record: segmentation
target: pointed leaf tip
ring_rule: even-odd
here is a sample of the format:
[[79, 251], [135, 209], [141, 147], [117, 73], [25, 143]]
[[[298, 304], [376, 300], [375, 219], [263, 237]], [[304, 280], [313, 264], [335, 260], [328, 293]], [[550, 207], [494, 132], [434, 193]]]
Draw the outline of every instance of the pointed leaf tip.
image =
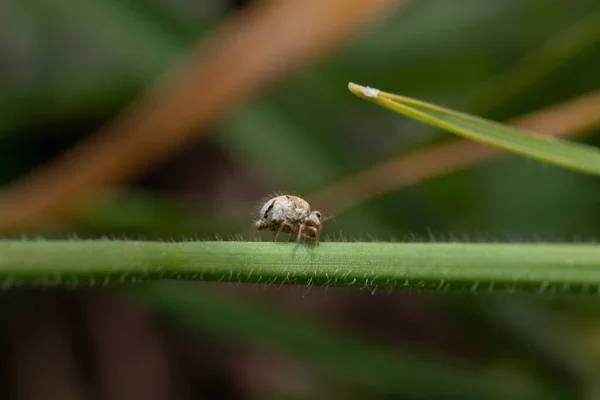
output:
[[354, 94], [360, 97], [365, 98], [377, 98], [379, 94], [379, 90], [375, 88], [367, 87], [355, 84], [351, 82], [348, 85], [349, 90]]

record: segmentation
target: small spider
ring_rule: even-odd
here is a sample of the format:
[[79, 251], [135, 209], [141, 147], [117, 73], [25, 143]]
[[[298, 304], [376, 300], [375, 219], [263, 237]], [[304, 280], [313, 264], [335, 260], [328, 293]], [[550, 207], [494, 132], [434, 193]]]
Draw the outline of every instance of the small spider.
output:
[[324, 218], [321, 212], [317, 211], [311, 211], [309, 203], [299, 197], [288, 195], [282, 195], [270, 199], [264, 203], [260, 211], [259, 217], [255, 224], [255, 229], [260, 230], [267, 229], [274, 232], [274, 241], [276, 241], [280, 232], [291, 233], [297, 233], [297, 241], [300, 241], [302, 235], [315, 238], [315, 242], [318, 247], [319, 243], [319, 235]]

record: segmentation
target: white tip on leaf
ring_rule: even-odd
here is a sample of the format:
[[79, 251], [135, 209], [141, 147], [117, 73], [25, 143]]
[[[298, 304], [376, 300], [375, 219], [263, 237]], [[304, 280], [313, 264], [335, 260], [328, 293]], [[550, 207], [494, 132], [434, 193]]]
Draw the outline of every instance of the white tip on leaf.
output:
[[380, 91], [378, 89], [369, 87], [365, 87], [361, 89], [363, 90], [362, 91], [364, 95], [364, 96], [374, 98], [378, 97]]

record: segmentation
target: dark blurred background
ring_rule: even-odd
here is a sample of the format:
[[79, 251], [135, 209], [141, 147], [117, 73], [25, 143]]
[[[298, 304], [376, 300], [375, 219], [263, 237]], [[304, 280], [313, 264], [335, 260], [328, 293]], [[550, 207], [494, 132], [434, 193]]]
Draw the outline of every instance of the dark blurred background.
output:
[[[322, 200], [317, 205], [337, 215], [323, 227], [323, 240], [442, 241], [595, 241], [600, 232], [600, 188], [595, 178], [508, 154], [475, 167], [401, 186], [336, 213], [338, 198], [318, 194], [366, 169], [456, 138], [355, 98], [346, 87], [352, 81], [500, 121], [541, 110], [599, 89], [600, 53], [600, 7], [597, 1], [539, 0], [423, 0], [378, 7], [376, 19], [365, 21], [331, 39], [337, 43], [321, 53], [297, 46], [307, 57], [276, 79], [278, 63], [245, 78], [251, 90], [241, 90], [210, 116], [189, 127], [185, 142], [148, 161], [130, 176], [107, 179], [80, 204], [51, 218], [52, 223], [3, 231], [7, 236], [84, 237], [101, 237], [158, 240], [255, 238], [251, 223], [260, 200], [276, 190]], [[22, 289], [3, 295], [3, 376], [6, 398], [109, 399], [233, 399], [418, 398], [420, 393], [408, 387], [404, 393], [332, 376], [318, 360], [298, 360], [285, 345], [226, 336], [213, 329], [193, 329], [141, 302], [132, 300], [118, 290], [36, 291]], [[205, 41], [224, 33], [219, 30], [231, 16], [248, 11], [258, 27], [270, 2], [166, 0], [4, 0], [0, 5], [0, 182], [8, 199], [23, 177], [41, 172], [67, 148], [84, 143], [107, 124], [169, 71], [174, 76], [193, 76], [174, 69], [189, 54], [199, 51], [198, 75], [206, 62]], [[282, 314], [303, 326], [316, 326], [376, 347], [383, 351], [435, 366], [442, 358], [470, 365], [467, 374], [500, 377], [507, 386], [535, 386], [560, 398], [597, 398], [600, 363], [600, 328], [596, 300], [528, 297], [469, 297], [251, 285], [222, 285], [198, 284], [197, 290], [219, 302], [258, 309], [276, 320]], [[316, 29], [282, 6], [278, 16], [294, 34], [284, 31], [253, 48], [244, 47], [233, 69], [212, 76], [226, 82], [252, 64], [252, 55], [272, 46], [295, 49], [297, 33]], [[338, 11], [326, 16], [332, 28], [343, 23], [357, 2], [337, 1]], [[187, 105], [219, 96], [216, 83], [210, 89], [178, 100]], [[600, 145], [596, 127], [586, 127], [585, 143]], [[164, 125], [164, 141], [178, 125], [176, 120]], [[48, 182], [46, 189], [69, 179], [69, 174]], [[254, 328], [231, 322], [231, 329], [241, 332]], [[320, 13], [318, 1], [303, 5]], [[20, 204], [8, 201], [3, 206], [16, 211]], [[213, 318], [231, 318], [206, 314], [206, 326]], [[456, 398], [470, 397], [458, 390]]]

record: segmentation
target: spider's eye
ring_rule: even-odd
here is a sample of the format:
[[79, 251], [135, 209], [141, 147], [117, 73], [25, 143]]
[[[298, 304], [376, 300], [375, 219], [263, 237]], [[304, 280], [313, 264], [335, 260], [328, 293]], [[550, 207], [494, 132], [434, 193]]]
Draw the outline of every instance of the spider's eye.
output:
[[322, 217], [320, 212], [317, 212], [316, 215], [319, 219], [320, 218]]

